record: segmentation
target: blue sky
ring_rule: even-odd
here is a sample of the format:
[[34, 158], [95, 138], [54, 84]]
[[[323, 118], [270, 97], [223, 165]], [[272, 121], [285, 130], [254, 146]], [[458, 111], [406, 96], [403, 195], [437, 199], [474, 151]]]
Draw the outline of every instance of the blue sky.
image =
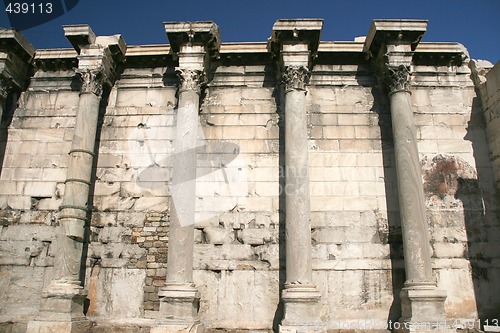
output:
[[[494, 63], [500, 60], [500, 0], [345, 0], [341, 1], [329, 0], [252, 0], [245, 1], [237, 0], [183, 0], [179, 1], [165, 0], [144, 0], [140, 1], [124, 0], [80, 0], [76, 7], [64, 15], [42, 25], [22, 31], [29, 41], [37, 48], [71, 47], [63, 35], [62, 24], [89, 24], [97, 35], [121, 34], [128, 45], [151, 44], [163, 44], [168, 42], [162, 23], [166, 21], [181, 21], [212, 20], [220, 26], [222, 42], [245, 41], [264, 41], [270, 36], [273, 23], [280, 18], [321, 18], [325, 19], [322, 40], [335, 41], [353, 40], [357, 36], [366, 35], [372, 20], [378, 18], [404, 18], [429, 19], [429, 25], [423, 41], [431, 42], [435, 41], [460, 42], [468, 48], [471, 58], [488, 60]], [[0, 26], [8, 26], [6, 14], [2, 11], [0, 15]]]

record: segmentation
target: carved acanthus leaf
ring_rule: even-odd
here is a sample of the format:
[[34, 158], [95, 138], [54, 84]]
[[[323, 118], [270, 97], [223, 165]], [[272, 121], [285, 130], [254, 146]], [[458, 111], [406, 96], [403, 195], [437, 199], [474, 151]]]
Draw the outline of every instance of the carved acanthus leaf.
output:
[[184, 69], [179, 69], [176, 71], [180, 82], [179, 91], [187, 91], [189, 90], [194, 91], [200, 94], [205, 84], [205, 76], [202, 70]]
[[101, 67], [93, 69], [74, 69], [80, 75], [82, 82], [81, 93], [92, 93], [97, 96], [101, 96], [103, 87], [104, 79], [103, 69]]
[[410, 77], [411, 75], [409, 66], [401, 65], [396, 67], [390, 66], [386, 66], [385, 71], [385, 80], [387, 88], [389, 91], [389, 93], [394, 93], [400, 91], [410, 91]]
[[282, 74], [282, 81], [285, 87], [285, 91], [294, 90], [305, 90], [305, 86], [307, 85], [309, 81], [310, 73], [309, 69], [305, 66], [287, 66]]

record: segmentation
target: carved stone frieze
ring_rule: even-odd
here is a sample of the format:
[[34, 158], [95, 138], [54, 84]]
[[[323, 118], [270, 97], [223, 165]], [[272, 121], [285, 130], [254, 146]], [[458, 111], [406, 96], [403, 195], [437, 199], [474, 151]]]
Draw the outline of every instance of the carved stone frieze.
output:
[[385, 84], [389, 94], [391, 94], [400, 91], [405, 91], [410, 92], [410, 75], [411, 77], [410, 66], [400, 65], [396, 67], [392, 66], [385, 66], [384, 78]]
[[305, 66], [286, 66], [282, 75], [282, 81], [285, 87], [285, 91], [294, 90], [305, 90], [305, 87], [309, 81], [310, 73], [309, 69]]
[[81, 93], [92, 93], [97, 96], [101, 96], [104, 80], [103, 68], [99, 67], [94, 69], [74, 69], [80, 75], [82, 82]]
[[190, 91], [188, 90], [194, 91], [199, 94], [200, 94], [206, 83], [205, 78], [204, 72], [200, 70], [186, 69], [179, 69], [176, 71], [180, 81], [179, 90], [180, 92], [185, 91]]

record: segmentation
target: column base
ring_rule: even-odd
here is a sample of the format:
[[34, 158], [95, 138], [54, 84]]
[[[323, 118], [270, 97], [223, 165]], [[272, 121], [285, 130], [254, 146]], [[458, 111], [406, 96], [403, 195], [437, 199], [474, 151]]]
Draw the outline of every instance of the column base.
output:
[[393, 323], [394, 333], [457, 333], [457, 328], [452, 327], [445, 322], [423, 322], [417, 323], [401, 322]]
[[422, 281], [407, 281], [404, 288], [401, 290], [400, 295], [402, 311], [402, 315], [398, 323], [394, 323], [395, 332], [434, 332], [438, 333], [445, 332], [456, 332], [456, 328], [451, 327], [451, 322], [447, 322], [444, 305], [446, 298], [446, 291], [438, 289], [434, 282]]
[[168, 284], [159, 291], [160, 304], [159, 315], [159, 322], [151, 329], [151, 333], [168, 333], [181, 332], [202, 333], [204, 329], [198, 317], [200, 294], [193, 284]]
[[92, 326], [92, 322], [88, 320], [83, 313], [83, 305], [87, 295], [86, 291], [80, 286], [79, 281], [57, 281], [53, 283], [43, 292], [40, 306], [40, 310], [35, 320], [29, 322], [27, 328], [27, 333], [49, 333], [53, 332], [70, 333], [80, 333], [89, 332]]
[[83, 321], [62, 322], [54, 321], [33, 321], [29, 322], [27, 328], [26, 332], [29, 333], [89, 333], [92, 327], [92, 322], [85, 320]]
[[204, 328], [203, 324], [199, 323], [195, 323], [191, 324], [185, 323], [186, 324], [171, 322], [173, 323], [163, 323], [155, 326], [151, 328], [150, 333], [204, 333]]
[[320, 314], [321, 306], [320, 301], [321, 295], [314, 286], [294, 287], [288, 287], [286, 286], [282, 293], [282, 299], [284, 303], [284, 317], [279, 328], [279, 333], [294, 333], [299, 331], [301, 332], [327, 333], [327, 326], [320, 318]]

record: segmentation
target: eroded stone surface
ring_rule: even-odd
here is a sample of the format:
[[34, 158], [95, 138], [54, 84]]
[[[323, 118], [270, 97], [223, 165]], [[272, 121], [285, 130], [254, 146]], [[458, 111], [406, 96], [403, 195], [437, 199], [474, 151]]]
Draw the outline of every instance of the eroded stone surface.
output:
[[[210, 147], [232, 147], [238, 150], [224, 151], [216, 162], [203, 159], [198, 166], [194, 199], [193, 281], [200, 294], [199, 315], [207, 331], [276, 330], [283, 317], [281, 298], [287, 271], [286, 228], [285, 97], [278, 79], [280, 64], [273, 62], [264, 43], [223, 44], [206, 75], [209, 82], [201, 96], [196, 133]], [[310, 205], [311, 280], [321, 295], [317, 315], [334, 333], [342, 323], [371, 319], [381, 325], [400, 320], [401, 310], [399, 294], [405, 280], [403, 248], [393, 131], [388, 94], [378, 89], [378, 74], [363, 52], [363, 41], [352, 43], [320, 43], [308, 81], [289, 80], [288, 88], [307, 89], [303, 102], [306, 139]], [[129, 47], [123, 71], [110, 90], [106, 104], [101, 102], [95, 167], [92, 171], [92, 211], [86, 235], [84, 287], [89, 294], [85, 309], [88, 318], [95, 322], [92, 332], [146, 332], [159, 325], [160, 291], [166, 281], [171, 233], [171, 187], [179, 81], [172, 69], [177, 65], [169, 55], [168, 45]], [[477, 96], [465, 55], [457, 43], [422, 43], [414, 50], [409, 101], [412, 110], [425, 207], [424, 220], [431, 239], [428, 248], [432, 272], [439, 289], [447, 291], [444, 310], [447, 318], [495, 318], [498, 314], [499, 275], [498, 262], [500, 226], [498, 221], [497, 170], [497, 129], [495, 79], [498, 68], [478, 62]], [[73, 84], [76, 53], [38, 50], [39, 61], [27, 91], [22, 93], [7, 130], [0, 182], [0, 329], [23, 332], [38, 313], [43, 290], [54, 278], [54, 259], [58, 254], [56, 236], [61, 214], [59, 208], [68, 189], [67, 179], [80, 95]], [[440, 54], [449, 62], [440, 63]], [[379, 333], [388, 327], [370, 330]]]

